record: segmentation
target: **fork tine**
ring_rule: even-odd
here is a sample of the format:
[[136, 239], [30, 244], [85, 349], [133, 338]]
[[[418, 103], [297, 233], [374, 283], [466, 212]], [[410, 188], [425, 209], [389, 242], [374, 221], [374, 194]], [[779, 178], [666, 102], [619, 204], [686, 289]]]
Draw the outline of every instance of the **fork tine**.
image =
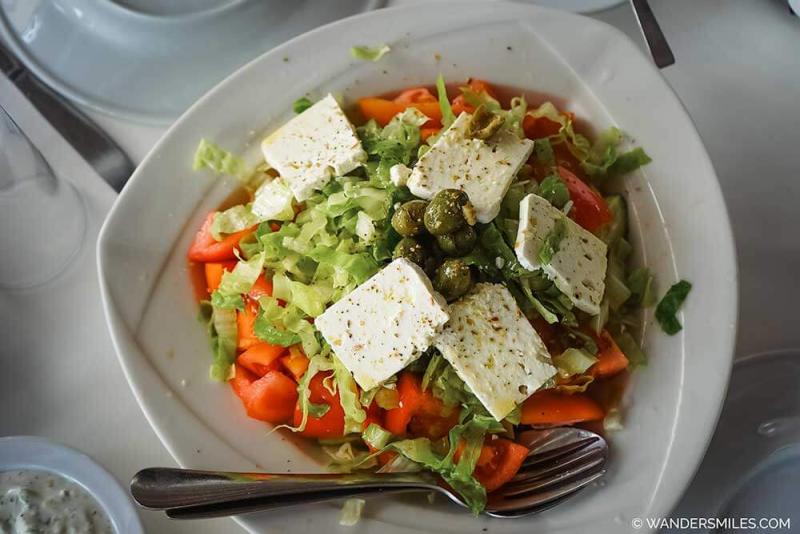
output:
[[607, 455], [607, 449], [603, 448], [600, 444], [594, 444], [596, 445], [577, 450], [570, 454], [557, 458], [553, 461], [548, 463], [537, 463], [525, 465], [521, 468], [519, 473], [512, 479], [511, 483], [519, 481], [538, 479], [550, 476], [554, 473], [560, 471], [568, 470], [573, 467], [590, 460], [595, 456], [600, 456], [604, 461]]
[[486, 512], [490, 515], [501, 517], [517, 517], [537, 513], [549, 507], [555, 501], [559, 501], [587, 486], [604, 475], [605, 469], [598, 469], [583, 476], [584, 477], [575, 478], [544, 492], [538, 492], [521, 497], [507, 498], [504, 492], [489, 500]]
[[542, 490], [549, 487], [556, 485], [589, 471], [593, 470], [604, 463], [605, 456], [594, 451], [588, 455], [583, 455], [590, 457], [576, 458], [573, 467], [557, 469], [548, 477], [531, 478], [524, 475], [518, 480], [515, 478], [504, 488], [503, 495], [507, 497], [516, 497]]
[[537, 450], [532, 450], [529, 455], [523, 463], [522, 469], [524, 469], [547, 462], [556, 461], [560, 458], [569, 455], [586, 448], [594, 444], [599, 442], [599, 438], [591, 437], [585, 439], [557, 447], [544, 452], [537, 452]]

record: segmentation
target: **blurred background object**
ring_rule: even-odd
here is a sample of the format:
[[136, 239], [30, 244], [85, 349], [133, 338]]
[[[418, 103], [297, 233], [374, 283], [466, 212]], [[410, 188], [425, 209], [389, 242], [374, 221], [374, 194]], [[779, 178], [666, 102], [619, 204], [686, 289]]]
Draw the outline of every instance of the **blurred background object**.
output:
[[56, 177], [51, 167], [4, 109], [0, 106], [0, 229], [0, 248], [3, 258], [0, 262], [0, 288], [28, 288], [42, 284], [56, 277], [67, 268], [82, 247], [85, 233], [85, 207], [78, 191], [69, 183]]
[[178, 116], [210, 88], [238, 67], [290, 38], [329, 22], [384, 5], [382, 0], [291, 1], [275, 0], [57, 0], [0, 0], [0, 37], [30, 71], [60, 93], [87, 107], [121, 118], [150, 123], [167, 124]]

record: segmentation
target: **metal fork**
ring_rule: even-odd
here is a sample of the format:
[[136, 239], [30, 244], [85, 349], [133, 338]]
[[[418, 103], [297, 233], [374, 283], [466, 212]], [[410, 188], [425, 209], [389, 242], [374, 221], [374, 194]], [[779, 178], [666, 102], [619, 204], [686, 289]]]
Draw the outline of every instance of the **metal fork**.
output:
[[[131, 483], [131, 493], [136, 501], [145, 508], [165, 511], [169, 517], [177, 519], [193, 519], [226, 516], [366, 495], [421, 491], [442, 493], [455, 503], [467, 507], [458, 494], [443, 485], [434, 474], [426, 472], [415, 473], [283, 474], [212, 472], [169, 468], [147, 468], [136, 474]], [[517, 442], [529, 448], [530, 452], [518, 474], [498, 491], [490, 494], [485, 513], [491, 516], [504, 518], [517, 517], [537, 513], [556, 505], [602, 476], [608, 452], [607, 442], [600, 436], [587, 430], [568, 427], [557, 427], [548, 429], [528, 430], [519, 435]]]

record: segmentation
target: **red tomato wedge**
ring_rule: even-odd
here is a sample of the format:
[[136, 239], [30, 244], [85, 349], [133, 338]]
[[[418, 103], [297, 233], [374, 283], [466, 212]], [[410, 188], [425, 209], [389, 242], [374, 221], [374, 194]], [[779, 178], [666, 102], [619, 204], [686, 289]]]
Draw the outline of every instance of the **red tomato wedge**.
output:
[[208, 215], [201, 228], [197, 233], [188, 251], [188, 259], [192, 261], [205, 262], [214, 262], [235, 261], [236, 257], [234, 251], [238, 247], [240, 240], [254, 231], [255, 227], [251, 228], [225, 236], [222, 241], [216, 241], [212, 235], [210, 229], [217, 212], [213, 212]]
[[284, 347], [263, 342], [252, 346], [238, 356], [237, 363], [246, 368], [257, 376], [262, 377], [271, 371], [280, 369], [280, 357], [287, 351]]
[[563, 166], [558, 166], [559, 175], [566, 185], [573, 203], [569, 216], [582, 227], [593, 233], [612, 220], [612, 215], [603, 197], [590, 185], [583, 181]]
[[540, 390], [535, 393], [524, 402], [522, 406], [521, 423], [536, 425], [568, 425], [586, 421], [601, 420], [605, 414], [600, 405], [587, 395], [579, 394], [565, 394], [550, 390]]
[[[300, 434], [306, 437], [317, 438], [333, 438], [342, 437], [344, 433], [344, 412], [341, 406], [338, 393], [333, 396], [322, 383], [325, 377], [329, 376], [330, 372], [322, 372], [316, 374], [311, 380], [309, 385], [310, 401], [314, 404], [326, 404], [330, 407], [327, 412], [319, 418], [309, 415], [305, 429]], [[294, 410], [293, 425], [298, 426], [302, 420], [302, 411], [298, 402]]]
[[210, 294], [218, 288], [222, 279], [223, 273], [232, 271], [237, 262], [235, 261], [228, 261], [224, 262], [204, 263], [204, 270], [206, 281], [207, 292]]
[[296, 383], [278, 371], [271, 371], [260, 378], [237, 363], [235, 367], [235, 376], [229, 381], [237, 396], [241, 399], [247, 413], [250, 417], [275, 424], [281, 424], [286, 423], [291, 419], [297, 399]]
[[625, 355], [608, 332], [604, 329], [600, 335], [598, 341], [599, 351], [597, 354], [598, 361], [588, 371], [597, 378], [603, 378], [613, 376], [628, 368], [629, 361]]
[[[529, 454], [529, 449], [510, 440], [501, 438], [488, 442], [484, 447], [479, 458], [474, 474], [475, 478], [485, 487], [487, 492], [495, 491], [514, 477]], [[485, 452], [488, 447], [490, 452]]]

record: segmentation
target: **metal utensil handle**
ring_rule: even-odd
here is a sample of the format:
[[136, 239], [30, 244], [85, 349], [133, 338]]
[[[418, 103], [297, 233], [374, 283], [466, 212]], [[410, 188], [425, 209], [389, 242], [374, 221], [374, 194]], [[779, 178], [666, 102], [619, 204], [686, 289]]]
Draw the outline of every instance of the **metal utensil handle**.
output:
[[265, 498], [256, 498], [236, 500], [213, 504], [165, 509], [166, 515], [172, 519], [203, 519], [229, 516], [255, 512], [261, 512], [297, 506], [370, 495], [374, 495], [379, 493], [384, 495], [420, 491], [426, 491], [418, 486], [387, 486], [364, 488], [345, 488], [341, 491], [337, 490], [332, 490], [321, 493], [305, 493]]
[[[147, 508], [160, 510], [204, 507], [240, 501], [258, 505], [258, 509], [295, 504], [308, 503], [388, 491], [432, 490], [436, 488], [434, 478], [424, 473], [366, 474], [273, 474], [213, 472], [166, 468], [150, 468], [141, 471], [135, 475], [131, 483], [131, 494], [138, 503]], [[276, 500], [272, 507], [271, 499]]]
[[640, 28], [656, 65], [661, 68], [674, 64], [675, 60], [673, 53], [648, 3], [648, 0], [630, 0], [635, 15]]

